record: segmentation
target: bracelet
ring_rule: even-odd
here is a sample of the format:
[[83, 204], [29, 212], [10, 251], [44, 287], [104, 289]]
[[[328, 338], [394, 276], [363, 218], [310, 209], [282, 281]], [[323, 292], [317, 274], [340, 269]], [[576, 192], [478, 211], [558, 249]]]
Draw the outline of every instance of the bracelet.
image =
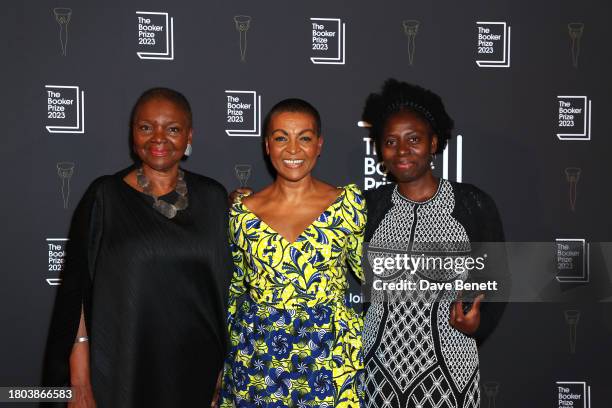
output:
[[77, 337], [75, 341], [75, 344], [79, 343], [88, 342], [88, 340], [89, 340], [87, 336], [80, 336], [82, 337]]

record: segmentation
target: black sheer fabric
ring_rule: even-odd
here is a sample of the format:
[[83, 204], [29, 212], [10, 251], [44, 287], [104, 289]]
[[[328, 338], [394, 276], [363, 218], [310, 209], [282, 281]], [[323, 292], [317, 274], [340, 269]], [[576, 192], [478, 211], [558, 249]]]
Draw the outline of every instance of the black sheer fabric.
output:
[[[70, 231], [63, 281], [58, 292], [48, 342], [43, 381], [45, 385], [59, 386], [69, 383], [69, 357], [79, 323], [81, 305], [83, 305], [90, 342], [91, 376], [95, 397], [99, 407], [146, 407], [209, 406], [226, 350], [226, 299], [232, 267], [227, 237], [227, 193], [221, 184], [207, 177], [184, 172], [188, 190], [189, 206], [170, 220], [152, 208], [153, 199], [129, 186], [123, 179], [129, 168], [112, 176], [104, 176], [93, 182], [76, 209]], [[171, 203], [177, 198], [173, 192], [163, 198]]]

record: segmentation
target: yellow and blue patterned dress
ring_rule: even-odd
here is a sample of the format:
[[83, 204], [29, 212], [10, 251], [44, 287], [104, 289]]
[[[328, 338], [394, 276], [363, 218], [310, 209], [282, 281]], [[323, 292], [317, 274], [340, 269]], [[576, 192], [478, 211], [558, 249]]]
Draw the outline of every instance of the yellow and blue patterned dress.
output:
[[[356, 185], [352, 184], [343, 188], [339, 197], [302, 232], [294, 243], [289, 242], [265, 223], [240, 202], [233, 205], [230, 211], [230, 242], [235, 266], [230, 288], [228, 316], [231, 346], [224, 370], [221, 407], [358, 407], [362, 384], [358, 378], [363, 368], [362, 344], [361, 335], [363, 324], [362, 316], [346, 305], [347, 275], [347, 263], [359, 279], [363, 280], [361, 260], [366, 213], [364, 198]], [[238, 308], [238, 300], [244, 293], [245, 299]]]

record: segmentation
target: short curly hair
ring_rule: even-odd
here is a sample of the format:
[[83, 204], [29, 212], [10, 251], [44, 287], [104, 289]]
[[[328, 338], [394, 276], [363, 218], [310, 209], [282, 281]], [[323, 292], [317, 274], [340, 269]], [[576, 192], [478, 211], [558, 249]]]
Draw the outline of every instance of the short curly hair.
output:
[[440, 96], [422, 87], [393, 79], [389, 79], [384, 82], [381, 93], [373, 93], [368, 96], [362, 115], [362, 120], [370, 124], [370, 134], [374, 141], [379, 157], [383, 130], [387, 121], [393, 114], [404, 111], [412, 112], [428, 123], [438, 139], [438, 146], [436, 154], [443, 152], [451, 135], [455, 123], [446, 111]]

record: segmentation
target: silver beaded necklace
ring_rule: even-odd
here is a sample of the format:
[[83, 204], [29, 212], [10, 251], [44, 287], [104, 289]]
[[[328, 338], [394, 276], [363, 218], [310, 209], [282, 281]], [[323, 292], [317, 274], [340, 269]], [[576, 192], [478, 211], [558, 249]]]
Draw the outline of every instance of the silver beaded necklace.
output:
[[180, 168], [178, 171], [178, 176], [175, 190], [178, 195], [176, 202], [172, 204], [160, 199], [152, 194], [151, 185], [148, 179], [144, 174], [142, 168], [138, 168], [136, 171], [137, 183], [143, 190], [144, 193], [150, 196], [154, 199], [153, 208], [166, 217], [170, 219], [176, 216], [177, 212], [185, 209], [188, 207], [187, 186], [184, 180], [184, 173]]

